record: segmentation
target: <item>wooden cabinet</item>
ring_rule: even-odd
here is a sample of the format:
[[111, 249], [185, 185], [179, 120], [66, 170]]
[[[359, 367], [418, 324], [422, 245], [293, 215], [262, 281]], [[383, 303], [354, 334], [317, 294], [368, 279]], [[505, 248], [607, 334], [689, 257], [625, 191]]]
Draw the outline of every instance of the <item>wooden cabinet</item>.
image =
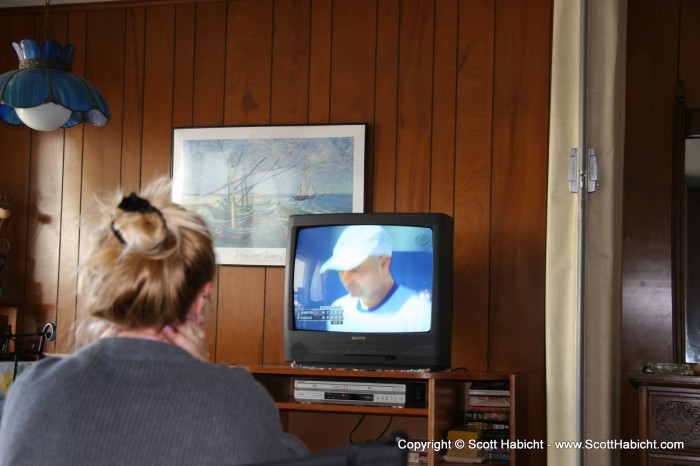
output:
[[[639, 389], [639, 409], [640, 441], [650, 440], [650, 448], [640, 449], [641, 466], [700, 466], [700, 377], [658, 374], [632, 373], [629, 381]], [[682, 446], [669, 444], [671, 442], [682, 442]]]
[[[340, 369], [306, 369], [283, 366], [254, 366], [248, 368], [257, 380], [268, 389], [280, 410], [285, 429], [297, 436], [314, 451], [355, 443], [359, 443], [386, 435], [398, 429], [407, 433], [410, 439], [420, 439], [434, 441], [447, 440], [447, 431], [451, 428], [463, 425], [465, 408], [465, 383], [475, 381], [508, 381], [511, 395], [510, 416], [510, 440], [517, 440], [516, 427], [515, 376], [510, 374], [474, 374], [459, 372], [368, 371]], [[332, 381], [374, 381], [390, 383], [423, 382], [426, 386], [426, 400], [423, 406], [401, 407], [368, 406], [364, 405], [301, 403], [294, 401], [294, 381], [298, 379]], [[439, 464], [443, 462], [440, 452], [428, 450], [429, 464]], [[515, 465], [517, 451], [511, 451], [510, 465]], [[487, 462], [487, 464], [505, 464], [494, 462]]]

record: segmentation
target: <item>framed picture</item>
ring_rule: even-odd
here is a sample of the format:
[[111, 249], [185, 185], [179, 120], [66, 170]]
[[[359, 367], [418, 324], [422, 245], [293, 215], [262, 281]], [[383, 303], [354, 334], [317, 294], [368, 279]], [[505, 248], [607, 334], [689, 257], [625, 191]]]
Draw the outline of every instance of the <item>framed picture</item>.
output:
[[173, 201], [200, 214], [209, 224], [213, 233], [218, 264], [275, 266], [285, 264], [288, 216], [298, 214], [364, 212], [364, 171], [366, 124], [349, 124], [344, 125], [257, 126], [174, 129], [173, 142]]

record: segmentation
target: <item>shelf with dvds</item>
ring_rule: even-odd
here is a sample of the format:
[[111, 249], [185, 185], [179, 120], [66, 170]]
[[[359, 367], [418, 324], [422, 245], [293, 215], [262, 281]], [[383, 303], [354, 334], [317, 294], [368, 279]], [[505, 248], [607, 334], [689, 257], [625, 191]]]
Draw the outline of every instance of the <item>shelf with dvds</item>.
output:
[[[405, 431], [411, 441], [424, 440], [435, 446], [444, 446], [448, 440], [448, 432], [458, 427], [466, 428], [466, 418], [470, 408], [469, 390], [471, 386], [493, 382], [507, 388], [510, 399], [514, 400], [515, 388], [515, 376], [511, 374], [472, 373], [456, 371], [435, 372], [421, 371], [333, 369], [317, 368], [299, 368], [280, 365], [248, 366], [253, 376], [269, 391], [278, 406], [285, 429], [297, 436], [314, 451], [373, 440], [398, 430]], [[336, 403], [332, 401], [316, 402], [300, 402], [295, 400], [294, 391], [295, 384], [297, 380], [334, 383], [347, 382], [374, 382], [387, 384], [424, 385], [424, 401], [416, 403], [409, 403], [405, 407]], [[444, 454], [449, 450], [427, 448], [428, 465], [448, 464]], [[515, 440], [515, 403], [511, 402], [507, 409], [507, 432], [511, 440]], [[483, 464], [515, 465], [515, 453], [506, 458], [494, 459], [487, 458]]]
[[461, 440], [467, 447], [459, 449], [455, 448], [449, 450], [444, 459], [449, 462], [479, 464], [500, 461], [506, 464], [510, 463], [512, 453], [510, 447], [510, 441], [514, 439], [512, 435], [512, 400], [511, 382], [504, 380], [484, 380], [465, 383], [465, 407], [463, 424], [448, 431], [448, 437], [453, 443]]

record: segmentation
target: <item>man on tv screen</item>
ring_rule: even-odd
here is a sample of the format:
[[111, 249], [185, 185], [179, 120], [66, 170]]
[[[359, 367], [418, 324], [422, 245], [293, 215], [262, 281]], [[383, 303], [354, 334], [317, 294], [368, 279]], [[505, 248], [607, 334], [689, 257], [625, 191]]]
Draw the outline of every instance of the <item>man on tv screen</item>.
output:
[[383, 227], [375, 225], [353, 225], [347, 227], [341, 234], [334, 248], [332, 256], [322, 264], [320, 273], [333, 269], [338, 272], [340, 281], [349, 294], [336, 299], [329, 308], [338, 312], [338, 318], [328, 321], [328, 330], [348, 332], [426, 332], [430, 330], [431, 320], [431, 301], [408, 287], [399, 284], [394, 280], [390, 268], [394, 242]]

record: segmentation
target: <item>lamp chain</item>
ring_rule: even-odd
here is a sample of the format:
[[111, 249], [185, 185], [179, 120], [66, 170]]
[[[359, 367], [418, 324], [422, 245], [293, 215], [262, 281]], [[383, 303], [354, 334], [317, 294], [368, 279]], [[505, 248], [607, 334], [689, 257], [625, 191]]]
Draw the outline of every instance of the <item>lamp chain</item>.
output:
[[45, 0], [44, 19], [43, 41], [46, 42], [48, 38], [49, 23], [50, 1], [51, 0]]

